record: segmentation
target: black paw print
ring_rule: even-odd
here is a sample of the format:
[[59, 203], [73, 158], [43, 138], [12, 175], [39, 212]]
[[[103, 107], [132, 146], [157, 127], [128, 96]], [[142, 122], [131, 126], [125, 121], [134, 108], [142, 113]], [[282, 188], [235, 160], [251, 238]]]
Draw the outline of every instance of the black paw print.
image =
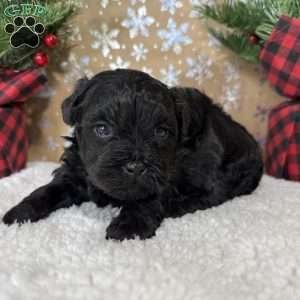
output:
[[44, 25], [40, 23], [36, 23], [35, 17], [29, 16], [25, 19], [19, 16], [14, 18], [13, 23], [8, 23], [4, 28], [6, 33], [11, 34], [10, 41], [12, 47], [17, 48], [25, 45], [29, 47], [34, 48], [38, 47], [40, 41], [39, 34], [43, 33], [45, 29]]

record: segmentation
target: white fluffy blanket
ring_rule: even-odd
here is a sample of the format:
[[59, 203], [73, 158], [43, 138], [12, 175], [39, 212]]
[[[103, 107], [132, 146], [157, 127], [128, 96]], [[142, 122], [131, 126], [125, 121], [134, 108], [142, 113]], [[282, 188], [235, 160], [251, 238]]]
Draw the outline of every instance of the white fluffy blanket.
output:
[[[204, 300], [296, 299], [300, 299], [300, 184], [278, 180], [265, 176], [260, 186], [253, 195], [241, 197], [216, 208], [190, 214], [178, 219], [166, 219], [154, 238], [145, 241], [135, 240], [120, 242], [105, 240], [105, 230], [113, 215], [118, 212], [111, 208], [99, 209], [92, 203], [86, 203], [80, 207], [59, 210], [46, 219], [34, 224], [27, 223], [21, 227], [15, 225], [8, 227], [0, 223], [0, 300], [54, 300], [58, 299], [65, 300], [147, 299], [152, 300], [187, 300], [191, 299]], [[32, 163], [26, 170], [7, 178], [0, 180], [0, 216], [35, 188], [49, 181], [51, 172], [57, 165], [53, 163]]]

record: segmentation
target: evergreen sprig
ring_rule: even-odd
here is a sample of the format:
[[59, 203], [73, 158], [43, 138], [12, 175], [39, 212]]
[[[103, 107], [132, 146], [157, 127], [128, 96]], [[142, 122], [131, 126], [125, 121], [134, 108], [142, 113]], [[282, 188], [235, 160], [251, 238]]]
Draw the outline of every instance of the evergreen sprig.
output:
[[[243, 58], [250, 62], [258, 63], [259, 52], [260, 48], [269, 37], [274, 27], [282, 15], [299, 18], [300, 16], [300, 0], [224, 0], [213, 5], [202, 5], [197, 7], [201, 17], [207, 20], [212, 20], [221, 25], [223, 29], [217, 30], [213, 24], [207, 23], [210, 31], [222, 44], [238, 54]], [[259, 45], [253, 45], [249, 40], [249, 35], [255, 35], [259, 37], [260, 41]]]
[[[13, 4], [14, 5], [29, 4], [44, 6], [46, 10], [46, 14], [42, 16], [35, 16], [36, 21], [43, 24], [45, 28], [44, 34], [40, 35], [41, 41], [45, 35], [51, 33], [55, 34], [60, 37], [65, 37], [67, 32], [69, 32], [67, 21], [75, 14], [78, 8], [77, 0], [63, 0], [59, 1], [55, 0], [1, 0], [0, 5], [0, 68], [9, 68], [17, 70], [20, 70], [32, 67], [33, 63], [32, 57], [35, 52], [40, 50], [47, 51], [47, 49], [42, 44], [42, 42], [38, 48], [31, 48], [26, 46], [22, 46], [18, 48], [11, 47], [10, 42], [10, 35], [6, 33], [4, 29], [6, 24], [13, 22], [13, 17], [7, 17], [4, 13], [5, 8]], [[61, 41], [60, 46], [66, 45], [65, 41]], [[51, 52], [56, 50], [52, 49]]]
[[239, 33], [228, 33], [224, 34], [223, 32], [220, 32], [210, 28], [209, 31], [212, 35], [218, 39], [223, 45], [236, 53], [238, 53], [241, 57], [249, 62], [254, 63], [258, 63], [259, 61], [258, 59], [261, 48], [259, 45], [254, 45], [250, 43], [249, 44], [248, 36], [243, 35]]
[[262, 20], [264, 16], [264, 12], [261, 8], [261, 1], [253, 0], [248, 3], [239, 1], [230, 0], [226, 0], [222, 3], [219, 3], [215, 5], [205, 5], [198, 7], [202, 16], [209, 18], [232, 29], [235, 29], [246, 32], [254, 32], [256, 28], [260, 25]]

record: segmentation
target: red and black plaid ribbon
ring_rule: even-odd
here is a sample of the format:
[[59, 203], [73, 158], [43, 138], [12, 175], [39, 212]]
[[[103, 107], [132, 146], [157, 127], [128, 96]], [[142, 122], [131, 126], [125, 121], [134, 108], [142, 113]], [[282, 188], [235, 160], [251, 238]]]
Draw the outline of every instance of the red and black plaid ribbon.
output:
[[268, 79], [270, 82], [280, 94], [291, 99], [300, 99], [300, 19], [287, 17], [288, 16], [282, 16], [274, 28], [270, 37], [264, 46], [260, 54], [260, 59], [263, 69], [266, 71]]
[[25, 167], [28, 147], [28, 140], [26, 132], [26, 115], [23, 109], [23, 103], [30, 97], [40, 91], [48, 79], [36, 69], [35, 69], [18, 72], [4, 70], [0, 75], [0, 177], [6, 176]]
[[266, 160], [265, 164], [267, 173], [272, 176], [279, 178], [283, 178], [295, 181], [300, 181], [300, 101], [298, 100], [286, 102], [276, 107], [270, 112], [268, 124], [268, 132], [266, 148]]

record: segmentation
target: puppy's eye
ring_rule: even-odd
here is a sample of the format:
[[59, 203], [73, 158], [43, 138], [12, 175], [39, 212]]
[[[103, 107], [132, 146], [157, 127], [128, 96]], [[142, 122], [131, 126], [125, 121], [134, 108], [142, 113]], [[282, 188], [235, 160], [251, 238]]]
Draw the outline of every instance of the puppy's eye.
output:
[[112, 135], [112, 128], [104, 124], [98, 126], [97, 125], [94, 129], [95, 134], [99, 137], [106, 138], [104, 137], [108, 137]]
[[167, 129], [160, 127], [158, 128], [156, 128], [155, 131], [155, 136], [161, 139], [165, 139], [168, 138], [169, 134], [169, 131]]

